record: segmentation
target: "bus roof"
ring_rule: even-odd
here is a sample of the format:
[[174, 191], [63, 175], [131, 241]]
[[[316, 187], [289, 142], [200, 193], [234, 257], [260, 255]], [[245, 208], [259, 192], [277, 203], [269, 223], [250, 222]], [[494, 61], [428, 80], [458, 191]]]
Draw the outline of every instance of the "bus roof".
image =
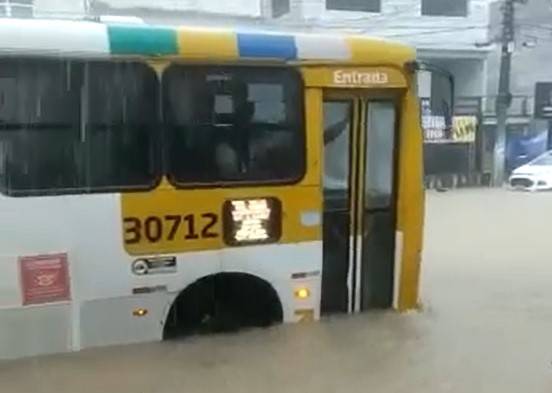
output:
[[57, 56], [87, 58], [118, 56], [162, 57], [179, 57], [192, 60], [228, 61], [237, 60], [288, 62], [334, 62], [369, 65], [388, 64], [402, 65], [415, 59], [415, 49], [399, 43], [363, 36], [332, 34], [325, 35], [298, 33], [279, 33], [267, 31], [245, 31], [209, 28], [156, 26], [144, 24], [110, 24], [88, 21], [77, 21], [42, 19], [15, 19], [7, 18], [0, 20], [0, 55], [45, 56]]

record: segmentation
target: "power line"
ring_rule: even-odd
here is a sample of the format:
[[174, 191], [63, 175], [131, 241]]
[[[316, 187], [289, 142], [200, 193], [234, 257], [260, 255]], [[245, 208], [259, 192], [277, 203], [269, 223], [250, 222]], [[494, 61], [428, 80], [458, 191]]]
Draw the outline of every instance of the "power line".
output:
[[536, 24], [520, 23], [516, 23], [516, 26], [521, 27], [530, 27], [543, 30], [552, 31], [552, 25], [540, 24]]
[[[383, 24], [380, 26], [374, 27], [374, 29], [386, 28], [401, 29], [421, 29], [425, 30], [430, 29], [450, 29], [450, 27], [445, 27], [442, 25], [438, 25], [430, 26], [432, 25], [424, 26], [420, 26], [419, 24], [413, 25], [387, 25]], [[475, 28], [488, 28], [491, 26], [487, 25], [474, 25], [470, 26], [458, 26], [454, 28], [456, 29]]]
[[445, 28], [439, 30], [435, 30], [419, 32], [414, 32], [395, 34], [385, 35], [385, 37], [393, 37], [414, 36], [418, 36], [434, 34], [465, 31], [471, 30], [488, 28], [488, 26], [466, 26], [468, 27]]
[[537, 42], [541, 41], [542, 42], [552, 43], [552, 36], [547, 36], [549, 37], [536, 35], [522, 34], [523, 37], [527, 39], [536, 39]]
[[[382, 18], [387, 19], [385, 20], [398, 19], [395, 17], [405, 16], [416, 17], [420, 16], [418, 11], [421, 11], [421, 7], [415, 6], [409, 7], [401, 7], [401, 11], [397, 12], [389, 13], [384, 13], [382, 12], [353, 17], [343, 18], [349, 20], [357, 20], [361, 21], [366, 20], [370, 20]], [[326, 9], [326, 12], [329, 11], [331, 12], [332, 10]]]
[[[360, 34], [377, 34], [386, 37], [413, 37], [454, 32], [463, 32], [480, 29], [489, 29], [490, 25], [476, 25], [449, 27], [443, 27], [442, 25], [432, 26], [419, 26], [397, 25], [387, 25], [383, 24], [367, 28], [360, 26], [355, 26], [347, 25], [346, 21], [337, 24], [319, 23], [311, 23], [307, 26], [300, 24], [303, 28], [307, 27], [311, 29], [315, 29], [319, 28], [332, 30], [334, 29], [353, 32]], [[408, 29], [410, 31], [400, 32], [396, 32], [389, 31], [386, 35], [386, 31], [397, 29], [404, 30]], [[293, 27], [294, 24], [287, 23], [283, 26], [289, 27]]]

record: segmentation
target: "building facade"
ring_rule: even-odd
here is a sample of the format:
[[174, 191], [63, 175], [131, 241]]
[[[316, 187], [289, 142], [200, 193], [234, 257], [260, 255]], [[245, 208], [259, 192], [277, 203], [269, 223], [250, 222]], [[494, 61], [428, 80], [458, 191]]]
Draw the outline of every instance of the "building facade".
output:
[[487, 56], [492, 51], [491, 47], [478, 45], [490, 40], [488, 31], [491, 0], [227, 0], [223, 1], [201, 0], [0, 0], [0, 15], [25, 16], [31, 13], [36, 17], [82, 18], [86, 15], [111, 15], [140, 17], [148, 23], [237, 26], [249, 28], [260, 27], [281, 30], [300, 30], [317, 31], [336, 30], [383, 37], [409, 43], [417, 47], [420, 56], [452, 72], [457, 80], [457, 96], [482, 96], [487, 94], [487, 87], [493, 85], [487, 81]]
[[[511, 170], [546, 150], [552, 148], [552, 122], [550, 118], [542, 118], [535, 114], [535, 83], [542, 83], [547, 84], [552, 82], [552, 68], [548, 66], [552, 59], [552, 2], [548, 0], [528, 0], [523, 2], [516, 2], [515, 7], [514, 30], [514, 43], [510, 79], [510, 88], [512, 99], [508, 114], [506, 139], [507, 143], [506, 166], [507, 171]], [[495, 131], [496, 119], [494, 115], [494, 106], [495, 102], [492, 96], [497, 94], [498, 88], [500, 61], [500, 49], [496, 44], [488, 59], [488, 67], [487, 90], [490, 96], [485, 109], [485, 126], [486, 134], [492, 139]], [[491, 40], [496, 42], [500, 39], [502, 26], [502, 2], [496, 2], [491, 5]], [[489, 144], [488, 152], [492, 153], [492, 140]], [[490, 166], [490, 156], [486, 164]]]

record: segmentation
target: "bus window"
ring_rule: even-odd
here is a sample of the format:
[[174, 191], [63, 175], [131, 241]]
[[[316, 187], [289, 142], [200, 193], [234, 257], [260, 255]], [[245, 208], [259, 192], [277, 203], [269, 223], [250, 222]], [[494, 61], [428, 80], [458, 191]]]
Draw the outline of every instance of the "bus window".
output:
[[156, 182], [156, 144], [153, 136], [158, 117], [157, 104], [157, 82], [155, 73], [141, 64], [131, 63], [95, 62], [89, 63], [53, 60], [15, 60], [8, 59], [0, 61], [0, 179], [3, 192], [9, 195], [31, 195], [109, 191], [151, 187]]
[[174, 184], [237, 182], [282, 182], [296, 180], [303, 175], [305, 161], [301, 81], [299, 76], [291, 70], [276, 68], [229, 67], [202, 67], [173, 65], [165, 72], [163, 80], [165, 122], [170, 141], [167, 152], [169, 177]]
[[365, 207], [368, 209], [390, 208], [392, 203], [393, 181], [394, 155], [395, 137], [395, 121], [396, 114], [394, 102], [378, 101], [372, 101], [367, 103], [367, 110], [368, 116], [366, 146], [366, 150], [367, 158], [365, 176]]
[[350, 129], [350, 121], [352, 114], [352, 106], [350, 101], [324, 101], [324, 123], [325, 125], [323, 139], [324, 137], [324, 189], [325, 193], [337, 190], [341, 192], [345, 200], [348, 198], [347, 192], [349, 185], [349, 159]]
[[2, 59], [0, 63], [0, 131], [2, 171], [0, 178], [3, 191], [8, 194], [27, 193], [40, 193], [52, 189], [74, 189], [79, 187], [79, 170], [82, 163], [79, 148], [80, 123], [79, 118], [80, 86], [77, 69], [72, 63], [54, 60]]
[[84, 111], [86, 120], [87, 171], [84, 180], [85, 186], [92, 190], [136, 188], [148, 188], [153, 186], [157, 180], [158, 164], [156, 136], [158, 122], [157, 79], [154, 71], [144, 64], [128, 62], [93, 62], [86, 65], [84, 70], [88, 100]]

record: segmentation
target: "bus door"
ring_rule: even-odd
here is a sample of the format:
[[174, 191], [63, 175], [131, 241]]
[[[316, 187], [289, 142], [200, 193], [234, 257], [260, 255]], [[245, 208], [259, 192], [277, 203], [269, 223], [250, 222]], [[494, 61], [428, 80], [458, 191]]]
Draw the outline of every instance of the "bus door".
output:
[[393, 97], [360, 95], [356, 93], [329, 90], [324, 92], [323, 107], [323, 155], [324, 159], [323, 182], [323, 263], [321, 313], [356, 312], [371, 308], [390, 308], [393, 302], [395, 219], [395, 162], [397, 118], [397, 102]]

